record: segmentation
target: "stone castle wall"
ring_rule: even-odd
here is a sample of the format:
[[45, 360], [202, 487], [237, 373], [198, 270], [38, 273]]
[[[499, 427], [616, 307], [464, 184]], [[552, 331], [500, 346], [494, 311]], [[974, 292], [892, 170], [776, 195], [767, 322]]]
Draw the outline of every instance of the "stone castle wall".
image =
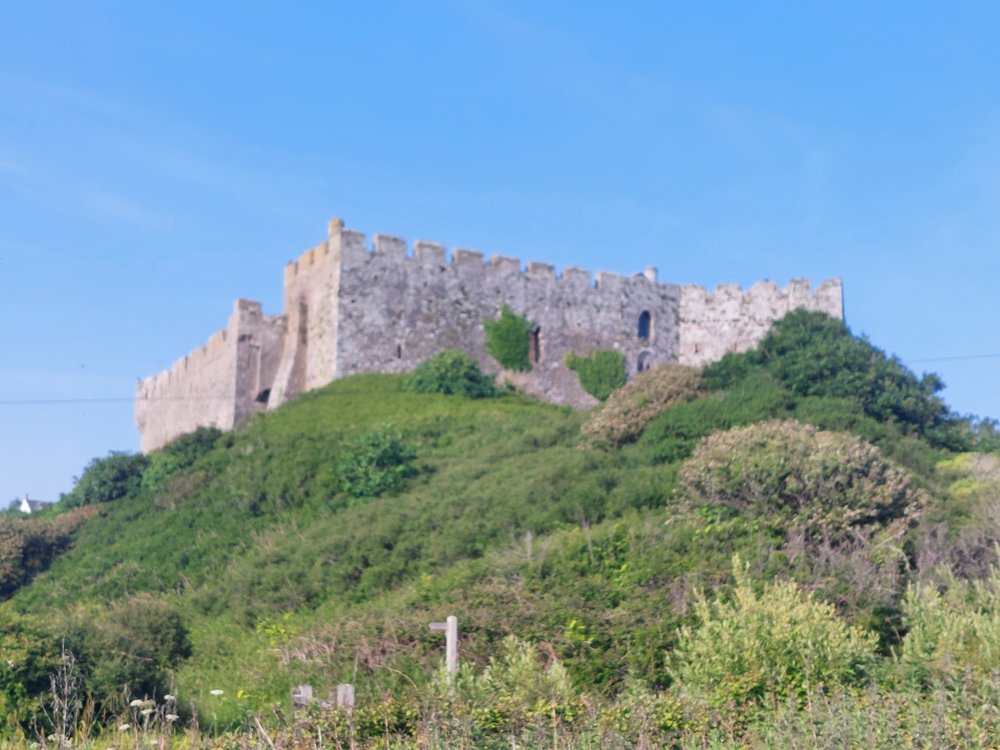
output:
[[213, 334], [206, 344], [175, 363], [169, 370], [139, 382], [136, 399], [136, 421], [141, 437], [141, 448], [145, 452], [158, 448], [173, 438], [202, 426], [212, 426], [227, 430], [266, 406], [267, 395], [261, 400], [261, 393], [274, 378], [285, 333], [284, 319], [280, 316], [263, 316], [260, 303], [247, 300], [237, 300], [227, 328]]
[[203, 424], [229, 429], [257, 412], [343, 376], [363, 372], [405, 372], [445, 347], [469, 352], [487, 372], [498, 373], [499, 365], [486, 353], [483, 320], [496, 318], [504, 303], [536, 324], [530, 373], [503, 373], [525, 391], [548, 401], [582, 408], [596, 402], [579, 387], [577, 376], [562, 363], [567, 351], [585, 354], [600, 348], [621, 351], [630, 377], [642, 369], [672, 361], [696, 365], [754, 346], [775, 319], [800, 306], [842, 317], [842, 293], [839, 280], [824, 282], [813, 295], [808, 282], [795, 280], [785, 290], [772, 283], [759, 283], [745, 291], [728, 284], [709, 292], [699, 287], [658, 283], [655, 268], [630, 277], [599, 271], [593, 279], [586, 270], [570, 267], [557, 274], [551, 265], [501, 256], [485, 257], [475, 250], [455, 249], [449, 259], [443, 246], [417, 240], [410, 251], [400, 238], [376, 234], [370, 248], [364, 235], [331, 221], [328, 239], [285, 266], [283, 316], [263, 316], [259, 303], [239, 300], [227, 328], [168, 371], [140, 382], [135, 412], [145, 452]]
[[809, 280], [792, 280], [786, 289], [781, 289], [773, 282], [758, 282], [745, 291], [734, 285], [721, 285], [710, 292], [699, 286], [684, 286], [680, 288], [679, 348], [679, 361], [684, 364], [700, 366], [720, 358], [726, 353], [746, 351], [756, 345], [773, 323], [792, 310], [799, 308], [824, 312], [836, 318], [843, 318], [843, 295], [840, 279], [824, 281], [813, 294]]

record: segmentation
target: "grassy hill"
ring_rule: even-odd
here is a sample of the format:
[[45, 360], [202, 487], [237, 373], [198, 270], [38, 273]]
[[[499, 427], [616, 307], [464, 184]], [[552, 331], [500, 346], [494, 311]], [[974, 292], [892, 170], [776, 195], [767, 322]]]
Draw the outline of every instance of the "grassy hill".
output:
[[[344, 378], [224, 435], [203, 430], [151, 456], [97, 458], [49, 519], [4, 519], [0, 539], [8, 599], [1, 607], [8, 626], [0, 647], [13, 656], [0, 671], [0, 706], [10, 738], [51, 702], [48, 676], [73, 652], [77, 698], [110, 716], [128, 716], [130, 700], [175, 695], [178, 720], [235, 728], [284, 704], [291, 686], [307, 681], [322, 695], [342, 681], [357, 685], [359, 704], [377, 707], [371, 737], [415, 737], [428, 708], [445, 701], [484, 747], [542, 723], [569, 732], [601, 725], [627, 745], [641, 734], [665, 738], [762, 738], [780, 724], [782, 741], [808, 729], [795, 705], [829, 703], [825, 721], [864, 724], [859, 704], [842, 691], [873, 691], [863, 710], [883, 710], [887, 696], [907, 696], [896, 724], [922, 721], [935, 695], [971, 670], [984, 676], [972, 692], [990, 695], [994, 630], [966, 638], [929, 598], [936, 591], [989, 616], [989, 576], [1000, 534], [996, 505], [1000, 475], [991, 424], [957, 419], [936, 396], [940, 382], [916, 377], [835, 321], [798, 312], [783, 320], [754, 352], [729, 356], [700, 374], [669, 368], [627, 384], [595, 414], [577, 413], [510, 393], [484, 398], [407, 391], [403, 376], [369, 375]], [[451, 613], [459, 617], [463, 670], [458, 688], [439, 693], [443, 640], [427, 626]], [[764, 634], [780, 630], [784, 615], [794, 619], [771, 661], [712, 664], [728, 651], [769, 653], [765, 642], [737, 643], [760, 616]], [[839, 643], [830, 653], [801, 659], [788, 650], [808, 622], [811, 643]]]

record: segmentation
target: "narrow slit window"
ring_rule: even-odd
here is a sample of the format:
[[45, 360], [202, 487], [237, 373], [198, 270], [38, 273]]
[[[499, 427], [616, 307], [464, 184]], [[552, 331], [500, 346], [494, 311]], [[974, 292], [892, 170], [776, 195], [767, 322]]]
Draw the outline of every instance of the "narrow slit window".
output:
[[529, 354], [533, 363], [539, 363], [540, 361], [541, 348], [540, 341], [540, 327], [536, 325], [531, 330], [529, 344]]

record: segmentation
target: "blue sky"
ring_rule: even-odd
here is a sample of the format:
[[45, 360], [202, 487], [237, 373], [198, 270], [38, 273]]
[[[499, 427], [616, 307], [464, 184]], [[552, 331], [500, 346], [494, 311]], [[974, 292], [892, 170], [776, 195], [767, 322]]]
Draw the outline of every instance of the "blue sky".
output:
[[1000, 20], [989, 3], [631, 3], [430, 1], [421, 3], [59, 2], [9, 4], [0, 27], [0, 414], [0, 503], [23, 493], [54, 501], [92, 457], [138, 448], [131, 401], [137, 379], [161, 371], [224, 326], [236, 297], [258, 298], [269, 312], [279, 312], [283, 263], [324, 238], [327, 218], [341, 215], [349, 227], [567, 265], [632, 273], [655, 264], [663, 281], [705, 284], [842, 277], [848, 324], [917, 370], [939, 372], [955, 410], [1000, 417], [1000, 355], [1000, 345], [994, 322], [1000, 267]]

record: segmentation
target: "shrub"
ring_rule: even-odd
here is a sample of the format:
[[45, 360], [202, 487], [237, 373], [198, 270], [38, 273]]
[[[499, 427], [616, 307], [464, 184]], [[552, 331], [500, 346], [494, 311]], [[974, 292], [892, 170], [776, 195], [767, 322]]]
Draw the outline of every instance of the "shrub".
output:
[[143, 474], [148, 464], [146, 455], [112, 451], [106, 458], [95, 458], [88, 463], [82, 475], [76, 479], [76, 483], [70, 493], [61, 495], [61, 502], [67, 507], [75, 507], [92, 504], [111, 502], [138, 491], [141, 486]]
[[823, 313], [799, 309], [789, 313], [776, 323], [754, 349], [740, 354], [729, 354], [704, 369], [705, 382], [713, 389], [728, 388], [755, 371], [766, 370], [797, 396], [822, 396], [848, 398], [861, 405], [866, 414], [879, 421], [893, 421], [906, 430], [922, 435], [935, 444], [954, 449], [967, 448], [972, 440], [969, 425], [951, 415], [943, 401], [936, 395], [944, 386], [936, 375], [927, 375], [919, 379], [895, 358], [890, 358], [865, 339], [853, 336], [844, 323]]
[[167, 489], [171, 479], [180, 472], [193, 464], [200, 458], [212, 450], [223, 433], [216, 427], [200, 427], [193, 431], [177, 438], [149, 457], [149, 462], [142, 478], [142, 486], [153, 492], [161, 492]]
[[161, 696], [169, 692], [171, 673], [183, 659], [191, 655], [191, 646], [187, 629], [178, 613], [162, 600], [148, 594], [140, 594], [110, 605], [105, 609], [83, 608], [71, 614], [67, 625], [66, 644], [77, 657], [86, 689], [101, 707], [112, 710], [125, 693], [138, 698]]
[[337, 463], [338, 472], [342, 486], [348, 494], [357, 499], [370, 498], [398, 488], [408, 478], [416, 474], [417, 470], [413, 465], [416, 455], [414, 448], [404, 440], [400, 434], [388, 425], [359, 437], [344, 451]]
[[821, 431], [793, 420], [770, 421], [713, 434], [702, 442], [679, 472], [678, 491], [690, 509], [705, 506], [728, 509], [730, 513], [747, 513], [781, 530], [797, 528], [835, 540], [851, 527], [885, 523], [917, 512], [923, 496], [905, 471], [890, 464], [875, 447], [851, 435]]
[[50, 676], [59, 666], [60, 656], [54, 640], [36, 621], [15, 614], [8, 609], [4, 613], [0, 630], [0, 652], [4, 656], [0, 661], [0, 729], [4, 735], [17, 726], [29, 727], [42, 719], [40, 697], [50, 689]]
[[947, 576], [942, 590], [932, 585], [911, 584], [905, 595], [903, 605], [903, 621], [907, 631], [900, 652], [900, 664], [906, 677], [920, 684], [930, 683], [938, 679], [959, 678], [968, 670], [986, 677], [1000, 668], [1000, 571], [993, 569], [986, 580], [968, 581]]
[[624, 356], [619, 352], [612, 350], [597, 350], [585, 356], [578, 356], [572, 352], [567, 353], [564, 360], [567, 367], [577, 373], [581, 387], [588, 393], [601, 401], [606, 400], [614, 390], [623, 386], [626, 381], [625, 363]]
[[819, 601], [790, 582], [768, 584], [760, 595], [755, 593], [745, 567], [734, 557], [733, 567], [737, 583], [730, 599], [718, 598], [710, 602], [700, 592], [696, 593], [695, 612], [697, 627], [681, 627], [678, 632], [678, 643], [672, 658], [671, 672], [681, 691], [706, 699], [714, 707], [743, 709], [756, 705], [771, 705], [790, 697], [803, 697], [812, 692], [862, 682], [875, 664], [876, 635], [848, 625], [838, 617], [832, 605]]
[[52, 519], [16, 518], [0, 518], [0, 596], [7, 598], [36, 575], [48, 568], [53, 559], [69, 547], [73, 531], [95, 513], [95, 509], [87, 507], [62, 514]]
[[766, 373], [755, 373], [725, 392], [713, 393], [690, 402], [676, 404], [651, 421], [641, 436], [641, 443], [654, 462], [671, 462], [689, 457], [698, 441], [715, 431], [769, 419], [789, 416], [795, 405], [794, 398], [772, 377]]
[[483, 324], [486, 332], [486, 349], [505, 369], [517, 371], [526, 371], [531, 369], [529, 354], [530, 335], [533, 325], [526, 317], [515, 314], [505, 303], [497, 320], [484, 320]]
[[491, 376], [484, 375], [475, 361], [467, 354], [454, 350], [445, 350], [419, 364], [405, 379], [403, 389], [423, 393], [439, 393], [477, 398], [496, 396], [498, 392]]
[[594, 413], [582, 428], [583, 434], [590, 442], [610, 444], [616, 446], [636, 440], [648, 423], [674, 404], [690, 401], [703, 394], [703, 386], [698, 371], [688, 367], [670, 364], [639, 373], [634, 379], [612, 393], [602, 407]]

